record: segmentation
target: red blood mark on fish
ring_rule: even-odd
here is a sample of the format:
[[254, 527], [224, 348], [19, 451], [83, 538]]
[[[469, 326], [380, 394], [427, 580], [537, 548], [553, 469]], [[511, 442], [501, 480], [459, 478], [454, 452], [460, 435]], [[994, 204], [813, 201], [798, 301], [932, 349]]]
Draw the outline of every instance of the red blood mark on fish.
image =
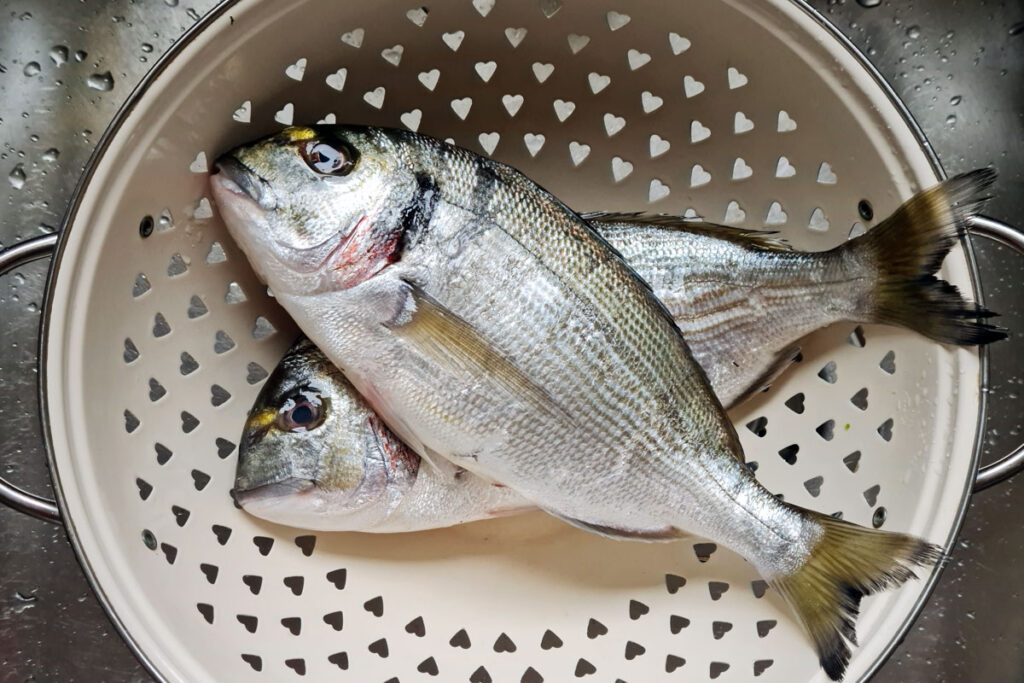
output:
[[367, 419], [371, 427], [378, 436], [378, 441], [385, 456], [385, 463], [390, 477], [403, 471], [413, 475], [417, 473], [421, 459], [400, 440], [394, 434], [377, 416], [372, 416]]
[[382, 239], [380, 235], [374, 235], [373, 224], [369, 216], [363, 216], [351, 232], [327, 258], [327, 266], [337, 274], [337, 284], [344, 289], [351, 288], [367, 280], [398, 259], [399, 233], [389, 234]]

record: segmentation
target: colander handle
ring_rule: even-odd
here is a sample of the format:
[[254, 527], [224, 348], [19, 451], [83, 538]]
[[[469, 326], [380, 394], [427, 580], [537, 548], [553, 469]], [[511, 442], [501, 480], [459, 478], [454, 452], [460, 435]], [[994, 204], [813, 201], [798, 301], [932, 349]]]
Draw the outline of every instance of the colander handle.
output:
[[[17, 487], [0, 477], [0, 502], [20, 511], [46, 521], [60, 522], [60, 511], [54, 501], [37, 496]], [[0, 276], [29, 262], [51, 255], [58, 241], [58, 234], [47, 234], [21, 242], [0, 252]]]
[[[1008, 224], [983, 216], [974, 216], [969, 221], [968, 228], [969, 234], [985, 237], [1016, 250], [1019, 254], [1024, 254], [1024, 233]], [[985, 489], [1010, 477], [1024, 468], [1024, 442], [997, 461], [979, 469], [974, 486], [975, 492]]]

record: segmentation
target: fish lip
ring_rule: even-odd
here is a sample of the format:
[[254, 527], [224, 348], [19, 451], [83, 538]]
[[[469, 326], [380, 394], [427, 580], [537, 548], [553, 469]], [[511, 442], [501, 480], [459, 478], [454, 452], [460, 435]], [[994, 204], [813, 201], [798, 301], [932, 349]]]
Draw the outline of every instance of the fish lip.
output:
[[231, 489], [230, 493], [236, 504], [242, 507], [249, 503], [265, 501], [269, 499], [306, 494], [316, 488], [316, 482], [312, 479], [297, 477], [290, 477], [278, 481], [265, 483], [242, 488], [236, 487]]
[[277, 201], [269, 182], [236, 157], [229, 153], [221, 156], [215, 161], [211, 172], [214, 182], [219, 183], [224, 190], [252, 201], [265, 211], [272, 211], [277, 209]]

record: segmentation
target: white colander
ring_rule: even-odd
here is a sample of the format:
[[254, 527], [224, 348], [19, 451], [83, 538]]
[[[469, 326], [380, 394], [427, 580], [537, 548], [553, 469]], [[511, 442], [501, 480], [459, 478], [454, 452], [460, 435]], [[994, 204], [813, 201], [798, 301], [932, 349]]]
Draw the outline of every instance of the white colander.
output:
[[[314, 534], [261, 522], [235, 508], [230, 498], [238, 436], [260, 385], [298, 330], [259, 284], [207, 198], [208, 160], [235, 145], [291, 123], [333, 121], [407, 127], [441, 137], [517, 167], [578, 210], [693, 211], [712, 221], [778, 231], [799, 249], [821, 249], [841, 243], [941, 176], [937, 163], [898, 101], [849, 45], [807, 6], [786, 0], [716, 1], [453, 0], [358, 3], [249, 1], [224, 3], [195, 27], [155, 67], [104, 136], [69, 212], [51, 272], [41, 345], [44, 422], [61, 514], [85, 569], [114, 622], [152, 674], [162, 680], [524, 681], [824, 681], [816, 657], [783, 603], [737, 555], [699, 539], [668, 544], [621, 543], [580, 532], [540, 514], [406, 535]], [[945, 348], [898, 329], [848, 325], [827, 329], [805, 341], [802, 362], [771, 389], [732, 414], [761, 482], [793, 503], [950, 545], [974, 480], [985, 366], [977, 350]], [[876, 668], [919, 611], [935, 574], [865, 601], [848, 680], [866, 677]], [[970, 252], [956, 248], [940, 274], [977, 297]], [[7, 267], [37, 255], [56, 241], [48, 237], [0, 256]], [[4, 497], [37, 515], [54, 516], [56, 511], [4, 484]]]

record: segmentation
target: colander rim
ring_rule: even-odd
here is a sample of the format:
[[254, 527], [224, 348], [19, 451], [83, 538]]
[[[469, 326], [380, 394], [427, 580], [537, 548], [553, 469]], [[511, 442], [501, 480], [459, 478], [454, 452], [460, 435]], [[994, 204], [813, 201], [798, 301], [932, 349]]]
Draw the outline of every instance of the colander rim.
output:
[[[222, 0], [182, 34], [156, 62], [135, 87], [118, 110], [92, 152], [75, 187], [60, 226], [58, 241], [49, 265], [41, 312], [38, 385], [43, 443], [51, 476], [55, 498], [65, 530], [88, 582], [110, 622], [148, 673], [162, 683], [167, 681], [124, 625], [95, 575], [72, 518], [66, 515], [67, 506], [55, 452], [49, 416], [50, 400], [47, 384], [49, 372], [48, 348], [56, 275], [62, 262], [70, 231], [81, 205], [81, 200], [103, 156], [131, 113], [162, 73], [192, 41], [231, 9], [239, 4], [241, 0]], [[886, 96], [917, 142], [939, 180], [945, 179], [947, 175], [937, 155], [917, 121], [892, 87], [862, 51], [830, 21], [806, 0], [783, 0], [791, 3], [802, 11], [842, 46]], [[989, 375], [989, 354], [987, 346], [979, 346], [979, 404], [973, 451], [958, 509], [943, 546], [947, 553], [962, 529], [972, 492], [982, 448], [987, 407]], [[904, 620], [880, 654], [867, 669], [862, 680], [869, 680], [889, 658], [910, 629], [931, 597], [945, 568], [941, 563], [930, 573], [923, 590]], [[965, 232], [961, 239], [975, 300], [984, 307], [983, 288], [971, 239]]]

